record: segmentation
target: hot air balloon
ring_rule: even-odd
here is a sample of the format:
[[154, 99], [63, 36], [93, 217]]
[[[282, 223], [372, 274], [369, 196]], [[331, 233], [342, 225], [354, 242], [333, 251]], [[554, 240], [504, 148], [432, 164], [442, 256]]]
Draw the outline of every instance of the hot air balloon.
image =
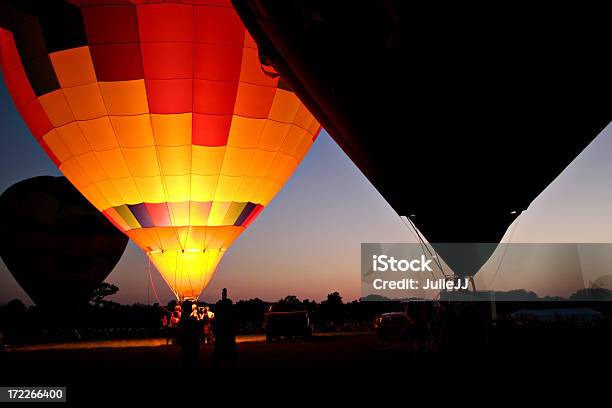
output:
[[127, 237], [119, 231], [71, 185], [65, 177], [40, 176], [21, 181], [8, 188], [0, 196], [0, 211], [8, 215], [0, 225], [0, 256], [17, 281], [38, 306], [60, 305], [77, 305], [87, 303], [96, 287], [108, 276], [122, 256], [128, 241]]
[[[263, 60], [268, 61], [282, 74], [339, 145], [357, 165], [400, 216], [406, 216], [423, 235], [422, 239], [432, 243], [458, 275], [473, 275], [489, 257], [496, 246], [478, 247], [476, 243], [498, 243], [512, 222], [612, 119], [612, 77], [602, 59], [610, 47], [605, 10], [589, 10], [561, 5], [482, 4], [430, 5], [411, 2], [374, 0], [359, 2], [233, 0], [234, 6], [261, 49]], [[462, 243], [458, 246], [440, 246], [439, 243]]]
[[227, 0], [155, 1], [84, 0], [80, 1], [4, 1], [0, 25], [1, 63], [6, 83], [20, 112], [44, 150], [76, 188], [113, 223], [146, 252], [178, 299], [197, 298], [211, 279], [216, 267], [230, 245], [257, 217], [290, 176], [315, 139], [321, 127], [282, 79], [259, 63], [257, 47]]

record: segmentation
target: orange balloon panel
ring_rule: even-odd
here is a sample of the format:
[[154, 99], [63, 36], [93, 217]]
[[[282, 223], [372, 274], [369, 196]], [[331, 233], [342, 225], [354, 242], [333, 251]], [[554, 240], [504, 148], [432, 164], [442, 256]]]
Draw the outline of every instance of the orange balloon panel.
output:
[[110, 1], [67, 2], [56, 8], [46, 7], [45, 17], [17, 18], [25, 12], [8, 8], [16, 17], [9, 30], [0, 30], [0, 60], [5, 80], [18, 108], [43, 148], [80, 192], [145, 251], [178, 298], [197, 297], [210, 280], [221, 257], [236, 237], [254, 220], [285, 183], [309, 149], [320, 130], [319, 124], [282, 80], [264, 75], [255, 45], [228, 1], [195, 1], [190, 3], [120, 4]]

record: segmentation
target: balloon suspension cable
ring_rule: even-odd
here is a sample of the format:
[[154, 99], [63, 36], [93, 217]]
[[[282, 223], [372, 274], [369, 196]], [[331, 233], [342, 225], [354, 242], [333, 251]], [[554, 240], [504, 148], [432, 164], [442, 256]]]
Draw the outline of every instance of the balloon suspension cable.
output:
[[[187, 276], [187, 278], [191, 292], [192, 297], [196, 298], [196, 303], [197, 301], [197, 299], [195, 295], [194, 290], [189, 272], [190, 271], [185, 271], [186, 268], [185, 261], [183, 258], [183, 270], [184, 268], [183, 274]], [[181, 252], [184, 253], [184, 250]]]
[[[439, 259], [437, 252], [432, 245], [433, 253], [430, 249], [424, 239], [424, 238], [416, 226], [413, 222], [409, 217], [401, 217], [400, 215], [400, 219], [415, 236], [418, 240], [423, 252], [427, 251], [434, 259], [434, 261], [440, 270], [443, 276], [446, 278], [448, 277], [445, 272], [445, 270]], [[407, 219], [408, 223], [405, 221]], [[434, 277], [432, 271], [432, 276]]]
[[[150, 306], [150, 292], [151, 282], [149, 278], [147, 278], [147, 305]], [[145, 269], [147, 274], [150, 274], [150, 259], [148, 255], [147, 253], [148, 263]]]
[[148, 264], [147, 268], [149, 277], [149, 282], [154, 294], [158, 304], [166, 313], [171, 313], [171, 311], [166, 308], [161, 302], [152, 277], [151, 268], [151, 260], [148, 254], [147, 255], [148, 260]]
[[508, 246], [511, 244], [513, 236], [521, 219], [519, 214], [512, 226], [512, 229], [508, 237], [507, 242], [501, 244], [504, 246], [503, 251], [498, 264], [494, 275], [491, 280], [491, 285], [497, 279], [498, 275], [502, 268], [503, 264], [507, 251]]
[[[426, 246], [425, 245], [419, 234], [418, 230], [414, 225], [411, 220], [408, 219], [408, 217], [404, 217], [400, 216], [400, 219], [411, 233], [417, 238], [419, 245], [420, 243], [421, 250], [425, 253]], [[432, 269], [431, 274], [434, 279], [436, 279], [436, 277]], [[437, 259], [434, 259], [434, 261], [437, 265]], [[408, 220], [409, 223], [406, 222], [405, 219]], [[440, 264], [438, 266], [442, 270]], [[428, 249], [427, 252], [431, 253]], [[442, 271], [443, 276], [444, 272]]]

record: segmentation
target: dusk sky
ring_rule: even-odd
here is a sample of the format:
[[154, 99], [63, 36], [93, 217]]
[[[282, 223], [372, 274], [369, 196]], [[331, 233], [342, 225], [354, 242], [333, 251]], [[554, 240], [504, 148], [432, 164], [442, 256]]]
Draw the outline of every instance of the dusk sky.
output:
[[[347, 301], [360, 297], [360, 243], [365, 242], [415, 242], [414, 236], [388, 204], [328, 135], [323, 131], [311, 150], [287, 184], [257, 220], [234, 243], [219, 266], [215, 277], [200, 298], [214, 302], [219, 296], [221, 288], [226, 287], [234, 300], [258, 297], [267, 300], [275, 300], [290, 294], [319, 301], [332, 291], [339, 291]], [[511, 237], [512, 242], [612, 242], [612, 159], [612, 129], [609, 125], [597, 138], [534, 202], [519, 219]], [[59, 171], [47, 157], [32, 136], [15, 108], [4, 83], [0, 80], [0, 191], [23, 179], [40, 175], [60, 175]], [[130, 243], [122, 259], [106, 280], [119, 286], [121, 291], [113, 299], [123, 303], [156, 302], [153, 292], [147, 288], [146, 255], [135, 245]], [[14, 298], [32, 303], [0, 261], [0, 305]], [[163, 303], [169, 301], [173, 296], [154, 270], [155, 286]], [[508, 280], [496, 275], [485, 279], [489, 289], [497, 287], [507, 289]], [[530, 284], [529, 277], [522, 276], [520, 284], [527, 289]], [[406, 184], [423, 180], [406, 175]], [[534, 281], [541, 282], [543, 277], [539, 276]]]

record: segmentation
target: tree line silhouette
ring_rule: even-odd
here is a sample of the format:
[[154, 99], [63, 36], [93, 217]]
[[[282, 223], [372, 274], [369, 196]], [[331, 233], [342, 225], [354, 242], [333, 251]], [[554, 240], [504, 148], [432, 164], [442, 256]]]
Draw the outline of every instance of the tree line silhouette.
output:
[[[598, 340], [611, 339], [612, 315], [612, 302], [580, 300], [585, 293], [577, 293], [572, 300], [530, 301], [512, 301], [496, 302], [495, 309], [497, 316], [493, 316], [491, 305], [487, 302], [441, 302], [437, 316], [429, 325], [434, 328], [443, 328], [449, 344], [480, 344], [493, 342], [497, 344], [517, 343], [532, 344], [534, 337], [542, 342], [571, 338], [577, 340], [590, 338]], [[108, 299], [120, 290], [117, 286], [103, 282], [95, 291], [87, 304], [74, 308], [26, 306], [16, 298], [0, 308], [0, 334], [6, 344], [14, 345], [63, 341], [137, 338], [162, 337], [161, 318], [175, 309], [177, 302], [172, 301], [165, 305], [136, 303], [131, 305], [124, 305]], [[400, 300], [375, 299], [378, 301], [356, 301], [345, 302], [339, 292], [334, 292], [319, 302], [290, 295], [272, 303], [258, 298], [237, 301], [234, 305], [234, 321], [236, 334], [263, 334], [265, 314], [273, 303], [307, 309], [315, 332], [351, 331], [373, 331], [378, 316], [398, 308]], [[546, 323], [531, 319], [511, 318], [511, 313], [521, 309], [570, 308], [583, 307], [598, 310], [604, 314], [605, 324], [594, 324], [574, 319], [565, 319]], [[215, 305], [199, 301], [199, 306], [209, 306], [214, 313]]]
[[[107, 299], [119, 291], [117, 286], [104, 282], [94, 292], [88, 304], [72, 308], [47, 306], [41, 307], [35, 305], [27, 307], [22, 301], [15, 299], [0, 308], [0, 328], [5, 338], [5, 343], [18, 344], [61, 341], [160, 336], [162, 316], [173, 310], [178, 303], [174, 300], [165, 305], [136, 303], [131, 305], [126, 305]], [[234, 305], [236, 332], [240, 334], [252, 334], [263, 333], [264, 317], [270, 306], [275, 303], [301, 305], [308, 310], [315, 331], [347, 331], [371, 330], [376, 316], [388, 310], [395, 302], [364, 302], [354, 301], [345, 303], [339, 292], [332, 292], [321, 303], [310, 299], [300, 300], [296, 296], [290, 295], [273, 303], [257, 298], [237, 301]], [[216, 305], [199, 302], [199, 306], [209, 306], [214, 311]]]

